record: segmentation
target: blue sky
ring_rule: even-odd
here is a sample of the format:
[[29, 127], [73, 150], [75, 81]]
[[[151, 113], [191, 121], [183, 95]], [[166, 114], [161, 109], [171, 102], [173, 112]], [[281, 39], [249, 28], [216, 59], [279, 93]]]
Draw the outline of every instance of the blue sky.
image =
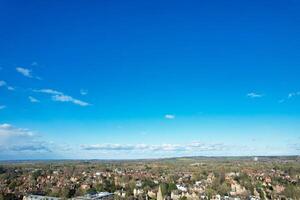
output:
[[300, 2], [295, 0], [252, 1], [155, 1], [55, 1], [0, 1], [0, 114], [0, 159], [108, 158], [113, 159], [204, 155], [208, 156], [223, 155], [298, 155], [300, 151], [300, 36]]

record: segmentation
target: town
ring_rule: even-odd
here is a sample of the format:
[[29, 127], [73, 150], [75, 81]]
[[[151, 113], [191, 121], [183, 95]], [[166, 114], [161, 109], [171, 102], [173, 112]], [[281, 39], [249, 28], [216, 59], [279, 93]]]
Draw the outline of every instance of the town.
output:
[[229, 158], [192, 157], [149, 160], [107, 161], [94, 160], [86, 161], [50, 161], [4, 162], [0, 163], [0, 199], [46, 200], [69, 199], [114, 199], [118, 200], [127, 199], [186, 200], [212, 199], [217, 200], [226, 199], [231, 200], [247, 199], [251, 200], [268, 199], [300, 199], [300, 157], [237, 157]]

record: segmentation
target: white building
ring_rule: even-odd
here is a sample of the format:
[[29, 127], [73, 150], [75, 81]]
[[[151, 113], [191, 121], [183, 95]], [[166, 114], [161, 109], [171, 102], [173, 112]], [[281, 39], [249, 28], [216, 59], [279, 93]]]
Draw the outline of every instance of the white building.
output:
[[89, 194], [82, 196], [71, 198], [71, 200], [108, 200], [113, 199], [113, 195], [114, 195], [113, 193], [105, 192], [102, 192], [94, 194]]
[[[75, 197], [70, 199], [71, 200], [113, 200], [113, 193], [104, 192], [100, 192], [100, 193], [93, 194], [89, 194], [82, 196]], [[62, 198], [52, 197], [48, 196], [34, 195], [27, 195], [23, 197], [23, 200], [62, 200]]]
[[187, 192], [187, 188], [181, 185], [177, 184], [176, 186], [178, 190], [182, 191], [183, 192]]
[[61, 200], [61, 198], [47, 196], [35, 195], [27, 195], [23, 197], [23, 200]]

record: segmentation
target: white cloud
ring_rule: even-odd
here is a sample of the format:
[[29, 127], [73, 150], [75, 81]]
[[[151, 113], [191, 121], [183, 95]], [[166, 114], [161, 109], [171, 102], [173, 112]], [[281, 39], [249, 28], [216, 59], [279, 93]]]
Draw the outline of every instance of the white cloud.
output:
[[80, 92], [81, 96], [82, 94], [83, 96], [88, 94], [88, 90], [81, 89]]
[[32, 90], [35, 92], [48, 94], [52, 95], [51, 97], [53, 101], [62, 102], [69, 102], [73, 103], [77, 105], [84, 106], [89, 106], [90, 104], [81, 100], [79, 100], [56, 90], [50, 89], [42, 89], [38, 90]]
[[0, 110], [5, 109], [7, 107], [4, 105], [0, 105]]
[[22, 128], [18, 128], [10, 124], [4, 123], [5, 124], [0, 124], [0, 145], [2, 149], [1, 148], [0, 157], [2, 153], [2, 155], [6, 155], [12, 152], [49, 152], [51, 151], [48, 143], [43, 141], [37, 140], [40, 138], [34, 132], [28, 129]]
[[95, 151], [146, 151], [151, 152], [155, 151], [162, 152], [192, 152], [213, 151], [221, 151], [227, 148], [227, 145], [221, 144], [208, 144], [197, 142], [193, 142], [195, 143], [183, 144], [162, 144], [158, 145], [138, 144], [134, 144], [136, 145], [130, 144], [99, 144], [85, 145], [81, 145], [82, 150]]
[[32, 73], [33, 72], [29, 69], [24, 68], [20, 67], [18, 67], [17, 66], [16, 71], [20, 73], [24, 76], [29, 78], [33, 78]]
[[135, 146], [133, 145], [129, 145], [113, 144], [96, 144], [92, 145], [81, 145], [82, 149], [87, 150], [134, 150], [135, 148]]
[[48, 146], [47, 143], [41, 142], [30, 142], [32, 143], [17, 145], [13, 145], [13, 146], [9, 148], [9, 150], [19, 152], [52, 152]]
[[42, 78], [38, 76], [33, 76], [32, 74], [32, 70], [30, 69], [19, 67], [17, 67], [16, 70], [18, 72], [24, 76], [28, 78], [34, 78], [38, 80], [42, 80]]
[[254, 98], [259, 98], [264, 97], [262, 96], [264, 95], [253, 92], [250, 92], [252, 93], [248, 93], [247, 96], [247, 97]]
[[175, 119], [175, 115], [170, 114], [166, 114], [165, 117], [167, 119]]
[[41, 102], [39, 100], [34, 97], [30, 96], [28, 98], [30, 102], [35, 103]]
[[30, 137], [34, 136], [34, 133], [31, 131], [27, 129], [21, 128], [17, 128], [11, 125], [12, 124], [3, 123], [5, 124], [0, 124], [0, 136], [19, 136]]
[[55, 95], [61, 95], [64, 93], [51, 89], [42, 89], [38, 90], [32, 90], [35, 92], [43, 93]]
[[0, 81], [0, 87], [6, 87], [7, 89], [12, 91], [16, 89], [15, 88], [11, 86], [8, 85], [5, 81], [1, 80]]
[[1, 80], [0, 81], [0, 87], [6, 86], [7, 85], [5, 81]]
[[299, 91], [297, 92], [292, 92], [288, 94], [286, 98], [279, 100], [278, 103], [284, 103], [291, 99], [296, 98], [294, 97], [300, 96], [300, 92]]
[[300, 94], [300, 92], [291, 92], [293, 93], [289, 93], [288, 96], [289, 99], [295, 97], [295, 96], [299, 96]]
[[16, 89], [14, 87], [10, 86], [8, 86], [7, 89], [11, 91], [14, 91]]
[[10, 124], [4, 123], [5, 124], [0, 124], [0, 131], [1, 133], [1, 129], [8, 129], [12, 127]]
[[62, 95], [56, 95], [52, 96], [52, 100], [54, 101], [67, 102], [71, 102], [78, 105], [83, 106], [89, 106], [90, 104], [86, 102], [76, 99], [70, 96], [61, 94]]
[[9, 124], [5, 123], [4, 124], [0, 124], [0, 146], [11, 147], [12, 144], [21, 144], [26, 143], [29, 141], [31, 141], [35, 134], [31, 131], [30, 130], [21, 128], [17, 128]]
[[38, 63], [34, 61], [34, 62], [31, 63], [31, 66], [38, 66]]
[[71, 149], [69, 145], [64, 143], [58, 144], [52, 141], [47, 140], [43, 139], [42, 135], [31, 130], [26, 128], [19, 128], [10, 124], [6, 123], [2, 123], [0, 126], [0, 159], [23, 159], [36, 158], [38, 159], [43, 158], [47, 158], [55, 156], [55, 158], [59, 158], [61, 155], [65, 156], [67, 151]]
[[277, 102], [281, 104], [285, 102], [285, 99], [281, 99]]

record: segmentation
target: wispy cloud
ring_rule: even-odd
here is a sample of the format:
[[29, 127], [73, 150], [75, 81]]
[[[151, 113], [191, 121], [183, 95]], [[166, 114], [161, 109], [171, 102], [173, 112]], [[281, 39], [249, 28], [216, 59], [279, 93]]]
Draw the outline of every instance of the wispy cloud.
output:
[[4, 123], [5, 124], [0, 124], [0, 145], [2, 148], [0, 154], [5, 154], [11, 152], [49, 152], [51, 151], [48, 143], [43, 141], [39, 140], [39, 136], [32, 131], [28, 129], [24, 128], [18, 128], [10, 124]]
[[31, 142], [33, 143], [19, 145], [15, 145], [9, 148], [9, 150], [13, 151], [22, 152], [52, 152], [46, 143], [42, 142]]
[[290, 92], [287, 96], [287, 97], [280, 100], [277, 102], [281, 104], [282, 103], [288, 102], [290, 100], [298, 96], [300, 96], [300, 92], [299, 91], [297, 92]]
[[60, 95], [64, 93], [51, 89], [40, 89], [38, 90], [32, 90], [35, 92], [43, 93], [55, 95]]
[[7, 85], [5, 81], [1, 80], [0, 81], [0, 87], [6, 86]]
[[300, 92], [292, 92], [288, 94], [288, 98], [290, 99], [297, 96], [300, 96]]
[[40, 101], [34, 97], [30, 96], [28, 98], [30, 102], [35, 103], [39, 103]]
[[264, 97], [262, 96], [264, 95], [253, 92], [251, 92], [246, 95], [246, 96], [250, 98], [259, 98]]
[[0, 110], [5, 109], [7, 107], [4, 105], [0, 105]]
[[15, 88], [11, 86], [7, 86], [7, 89], [11, 91], [14, 91], [15, 89]]
[[[29, 143], [33, 141], [34, 139], [35, 134], [31, 131], [27, 129], [21, 128], [17, 128], [11, 125], [12, 124], [2, 123], [4, 124], [0, 124], [0, 146], [3, 149], [9, 150], [12, 146], [13, 145], [20, 145]], [[2, 149], [0, 152], [0, 156], [2, 152], [3, 153], [4, 153]]]
[[82, 106], [89, 106], [90, 104], [86, 102], [79, 100], [67, 95], [59, 94], [61, 95], [56, 95], [52, 96], [52, 100], [54, 101], [65, 102], [69, 102]]
[[88, 94], [88, 90], [81, 89], [80, 92], [81, 96], [82, 94], [83, 96]]
[[35, 92], [48, 94], [52, 95], [51, 97], [53, 101], [62, 102], [70, 102], [77, 105], [84, 106], [89, 106], [90, 104], [81, 100], [74, 98], [71, 96], [67, 95], [62, 92], [56, 90], [50, 89], [42, 89], [38, 90], [32, 90]]
[[5, 87], [9, 90], [11, 91], [15, 90], [15, 88], [7, 84], [6, 81], [2, 80], [0, 80], [0, 87]]
[[195, 143], [183, 144], [162, 144], [158, 145], [138, 144], [134, 144], [136, 145], [130, 144], [101, 144], [85, 145], [81, 145], [82, 150], [97, 151], [147, 151], [174, 152], [180, 152], [185, 151], [183, 152], [204, 151], [219, 151], [223, 150], [228, 147], [227, 146], [223, 144], [208, 144], [197, 142], [193, 142]]
[[32, 74], [32, 70], [30, 69], [25, 68], [21, 67], [17, 67], [16, 70], [18, 72], [24, 76], [28, 78], [34, 78], [40, 80], [42, 79], [38, 76], [33, 76]]
[[38, 63], [34, 61], [34, 62], [31, 63], [31, 66], [38, 66]]
[[281, 104], [285, 102], [285, 99], [281, 99], [277, 102]]
[[29, 78], [33, 78], [32, 73], [33, 72], [29, 69], [24, 68], [20, 67], [17, 67], [16, 70], [18, 72], [24, 76]]
[[133, 145], [129, 145], [113, 144], [96, 144], [92, 145], [81, 145], [82, 149], [87, 150], [131, 150], [135, 149], [135, 146]]
[[166, 114], [165, 117], [167, 119], [175, 119], [175, 115], [170, 114]]
[[11, 125], [12, 124], [3, 123], [5, 124], [0, 124], [0, 137], [3, 136], [1, 137], [8, 136], [19, 136], [30, 137], [34, 136], [34, 133], [28, 129], [21, 128], [17, 128]]

